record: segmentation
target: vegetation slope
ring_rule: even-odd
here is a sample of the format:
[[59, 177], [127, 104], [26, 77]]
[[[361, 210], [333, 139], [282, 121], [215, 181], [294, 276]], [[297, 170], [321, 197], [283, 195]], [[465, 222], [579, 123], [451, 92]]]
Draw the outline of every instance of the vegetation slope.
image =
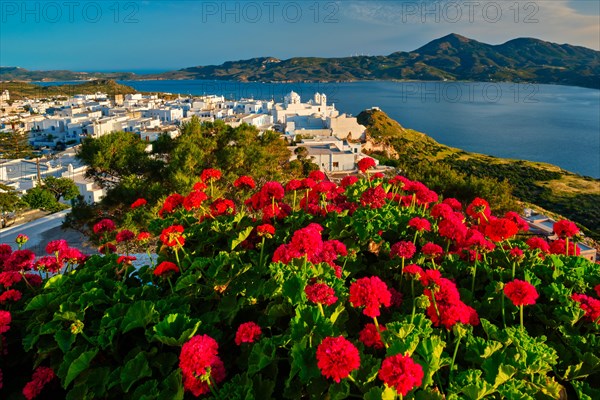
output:
[[465, 198], [473, 190], [487, 191], [499, 207], [514, 208], [514, 200], [531, 203], [579, 223], [589, 235], [597, 239], [600, 237], [600, 180], [582, 176], [563, 170], [556, 166], [544, 163], [498, 158], [492, 156], [467, 152], [441, 144], [425, 134], [405, 128], [381, 111], [373, 109], [364, 111], [358, 115], [358, 121], [367, 127], [368, 141], [377, 148], [373, 155], [386, 164], [397, 166], [411, 179], [419, 179], [434, 189], [457, 198]]

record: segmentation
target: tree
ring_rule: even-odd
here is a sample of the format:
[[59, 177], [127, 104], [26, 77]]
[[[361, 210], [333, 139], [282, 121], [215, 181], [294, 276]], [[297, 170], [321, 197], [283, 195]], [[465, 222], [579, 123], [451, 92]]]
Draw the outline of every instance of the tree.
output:
[[157, 168], [161, 166], [162, 162], [151, 160], [145, 149], [147, 144], [134, 134], [121, 131], [117, 131], [97, 138], [85, 138], [76, 156], [89, 167], [86, 173], [87, 177], [91, 178], [104, 188], [114, 187], [122, 177], [132, 175], [149, 178], [156, 176]]
[[55, 199], [53, 194], [48, 190], [43, 187], [37, 186], [27, 191], [22, 200], [28, 204], [30, 208], [34, 209], [38, 209], [50, 211], [53, 211], [60, 207], [58, 201]]
[[13, 124], [13, 131], [8, 131], [0, 132], [0, 158], [11, 159], [16, 159], [30, 157], [34, 155], [32, 148], [29, 143], [29, 134], [18, 129], [17, 130]]
[[2, 228], [6, 226], [10, 217], [10, 213], [17, 212], [25, 208], [26, 205], [13, 190], [9, 187], [5, 185], [0, 184], [0, 227]]
[[43, 187], [49, 191], [53, 194], [57, 202], [59, 201], [61, 197], [65, 200], [70, 200], [74, 199], [79, 195], [79, 191], [77, 185], [71, 180], [67, 178], [58, 178], [51, 176], [47, 176], [43, 181]]

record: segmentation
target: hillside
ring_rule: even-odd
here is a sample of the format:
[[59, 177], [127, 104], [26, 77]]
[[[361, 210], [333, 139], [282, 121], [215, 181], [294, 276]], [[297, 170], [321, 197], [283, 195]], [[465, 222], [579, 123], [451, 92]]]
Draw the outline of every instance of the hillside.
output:
[[219, 65], [196, 66], [158, 74], [138, 75], [131, 73], [91, 73], [64, 71], [30, 71], [16, 67], [0, 67], [0, 80], [50, 81], [73, 80], [87, 80], [93, 78], [124, 80], [146, 79], [173, 80], [198, 79], [275, 82], [308, 81], [322, 82], [366, 80], [389, 80], [526, 82], [577, 86], [600, 89], [600, 52], [579, 46], [552, 43], [532, 38], [518, 38], [499, 45], [491, 45], [455, 34], [449, 34], [410, 52], [395, 52], [390, 55], [345, 57], [340, 58], [298, 57], [283, 60], [273, 57], [262, 57], [236, 61], [229, 61]]
[[0, 67], [0, 80], [9, 81], [80, 81], [98, 79], [126, 80], [135, 78], [135, 74], [128, 72], [100, 73], [96, 72], [77, 72], [65, 70], [33, 71], [18, 67]]
[[136, 90], [131, 87], [125, 85], [119, 84], [112, 80], [101, 79], [89, 81], [79, 84], [70, 84], [55, 86], [42, 86], [34, 84], [22, 82], [0, 82], [0, 91], [9, 90], [11, 99], [21, 99], [25, 97], [30, 98], [42, 98], [56, 96], [72, 96], [76, 94], [93, 94], [97, 92], [105, 93], [111, 96], [118, 94], [136, 93]]
[[582, 47], [565, 44], [557, 44], [531, 38], [515, 39], [500, 45], [490, 45], [455, 34], [450, 34], [427, 44], [411, 52], [398, 52], [385, 56], [364, 56], [337, 58], [297, 57], [285, 60], [269, 57], [227, 62], [221, 65], [198, 66], [151, 76], [156, 79], [222, 79], [244, 81], [342, 81], [365, 80], [449, 80], [535, 82], [600, 88], [600, 52]]
[[[481, 186], [486, 184], [486, 179], [493, 186], [494, 182], [499, 182], [498, 186], [506, 185], [518, 201], [534, 204], [579, 223], [591, 237], [600, 238], [600, 180], [574, 174], [553, 165], [544, 163], [498, 158], [486, 155], [467, 152], [441, 144], [425, 134], [405, 128], [381, 111], [375, 110], [367, 110], [358, 115], [358, 121], [367, 127], [368, 141], [370, 145], [379, 146], [381, 150], [373, 154], [385, 163], [397, 166], [413, 179], [422, 179], [425, 183], [453, 196], [460, 196], [464, 190], [463, 181], [471, 184], [465, 186]], [[481, 178], [481, 181], [473, 182], [473, 178]]]

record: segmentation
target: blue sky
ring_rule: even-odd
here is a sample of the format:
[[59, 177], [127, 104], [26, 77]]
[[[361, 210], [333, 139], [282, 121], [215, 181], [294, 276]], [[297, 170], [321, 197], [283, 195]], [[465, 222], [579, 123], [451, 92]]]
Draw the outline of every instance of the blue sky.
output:
[[596, 0], [458, 0], [344, 1], [286, 0], [203, 1], [197, 0], [167, 1], [118, 1], [108, 0], [86, 1], [19, 1], [1, 0], [0, 5], [0, 66], [19, 66], [29, 69], [65, 69], [85, 71], [132, 70], [167, 70], [263, 56], [272, 56], [284, 59], [296, 56], [348, 56], [357, 54], [386, 55], [396, 51], [411, 51], [434, 39], [453, 32], [484, 42], [498, 44], [517, 37], [534, 37], [558, 43], [567, 43], [600, 49], [600, 2]]

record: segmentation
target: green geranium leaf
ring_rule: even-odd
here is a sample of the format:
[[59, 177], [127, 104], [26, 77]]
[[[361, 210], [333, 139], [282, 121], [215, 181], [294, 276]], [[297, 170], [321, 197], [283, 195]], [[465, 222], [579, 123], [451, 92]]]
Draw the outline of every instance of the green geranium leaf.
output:
[[140, 352], [132, 359], [127, 362], [123, 367], [120, 374], [121, 386], [126, 394], [136, 382], [141, 379], [152, 375], [152, 371], [148, 363], [146, 352]]
[[57, 331], [54, 336], [55, 339], [60, 349], [65, 353], [71, 348], [71, 345], [75, 342], [76, 336], [69, 331], [61, 330], [62, 331]]
[[126, 333], [137, 328], [144, 328], [149, 324], [157, 321], [159, 313], [155, 309], [154, 302], [142, 300], [144, 301], [138, 301], [132, 304], [128, 309], [122, 321], [121, 325], [122, 333]]
[[154, 335], [152, 335], [151, 340], [157, 341], [165, 344], [169, 346], [180, 346], [182, 345], [195, 335], [201, 323], [201, 321], [193, 320], [182, 314], [169, 314], [160, 322], [153, 327]]
[[66, 377], [63, 386], [68, 387], [71, 382], [85, 370], [88, 368], [90, 363], [98, 353], [98, 349], [88, 351], [84, 352], [71, 363], [68, 369]]
[[238, 245], [248, 238], [254, 228], [251, 226], [240, 232], [236, 238], [232, 239], [230, 250], [234, 250]]

